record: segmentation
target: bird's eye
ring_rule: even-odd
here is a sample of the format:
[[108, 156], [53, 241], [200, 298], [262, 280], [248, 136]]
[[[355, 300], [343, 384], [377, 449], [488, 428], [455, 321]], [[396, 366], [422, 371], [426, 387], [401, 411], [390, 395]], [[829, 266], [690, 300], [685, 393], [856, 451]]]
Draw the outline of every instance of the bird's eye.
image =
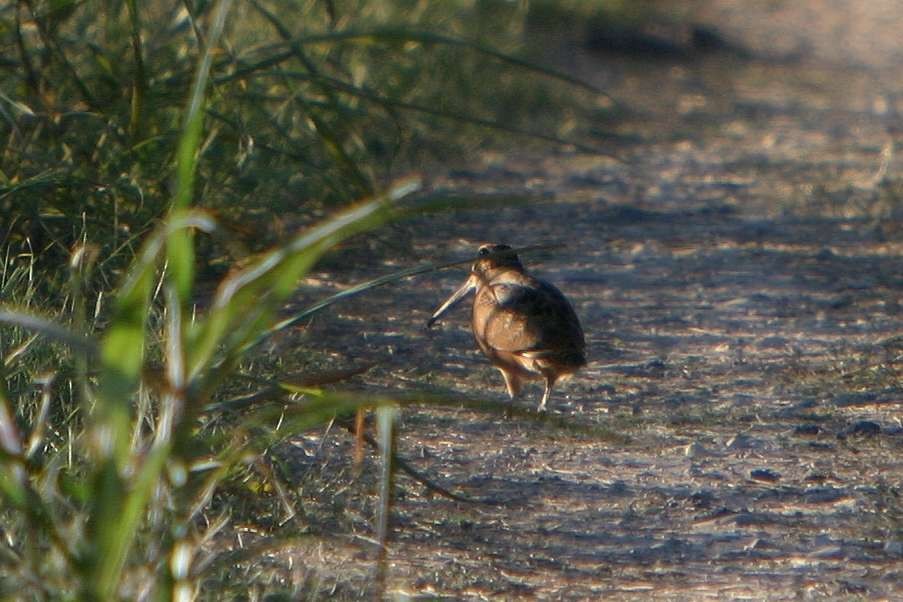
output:
[[486, 256], [490, 254], [490, 252], [488, 248], [484, 247], [479, 249], [478, 255], [481, 256]]

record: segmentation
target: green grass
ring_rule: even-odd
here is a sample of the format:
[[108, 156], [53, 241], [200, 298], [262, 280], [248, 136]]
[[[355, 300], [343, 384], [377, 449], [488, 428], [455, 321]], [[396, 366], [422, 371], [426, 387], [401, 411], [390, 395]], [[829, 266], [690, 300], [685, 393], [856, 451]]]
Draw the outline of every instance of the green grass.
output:
[[[229, 593], [240, 578], [242, 591], [267, 591], [269, 577], [240, 572], [236, 554], [211, 552], [210, 544], [231, 524], [271, 515], [296, 512], [269, 450], [281, 441], [366, 406], [377, 408], [382, 461], [375, 519], [377, 543], [385, 543], [393, 474], [392, 449], [396, 404], [439, 400], [431, 395], [370, 396], [324, 389], [343, 369], [296, 379], [289, 375], [317, 364], [317, 349], [301, 350], [290, 364], [265, 356], [258, 344], [295, 321], [354, 294], [440, 266], [420, 266], [366, 283], [281, 321], [279, 310], [317, 260], [341, 241], [396, 220], [448, 207], [512, 202], [519, 199], [420, 193], [418, 179], [397, 177], [431, 161], [456, 161], [467, 152], [510, 136], [526, 141], [582, 144], [555, 123], [574, 123], [584, 100], [600, 91], [524, 60], [518, 52], [525, 9], [521, 3], [449, 2], [174, 2], [27, 0], [0, 8], [0, 37], [5, 57], [0, 65], [0, 126], [5, 144], [0, 155], [0, 213], [8, 217], [0, 234], [0, 369], [0, 512], [5, 530], [0, 547], [0, 595], [43, 599], [189, 599], [202, 583]], [[290, 545], [302, 532], [289, 528], [266, 543], [273, 549]], [[258, 392], [254, 404], [241, 403], [241, 394]], [[248, 362], [264, 367], [249, 380]]]
[[[187, 123], [183, 111], [217, 2], [140, 3], [110, 0], [93, 2], [26, 2], [0, 10], [6, 68], [0, 74], [4, 96], [0, 97], [6, 146], [0, 167], [0, 211], [17, 219], [8, 226], [7, 243], [28, 240], [44, 261], [64, 261], [78, 235], [103, 246], [101, 270], [119, 266], [167, 209], [179, 177], [192, 178], [178, 200], [217, 210], [223, 224], [231, 226], [232, 245], [259, 251], [276, 242], [275, 232], [286, 225], [275, 216], [289, 214], [311, 217], [373, 193], [401, 174], [431, 162], [455, 161], [465, 153], [512, 135], [523, 141], [559, 141], [569, 136], [558, 124], [573, 124], [584, 100], [597, 93], [567, 78], [523, 60], [516, 53], [526, 9], [515, 3], [331, 2], [252, 1], [235, 4], [223, 30], [223, 43], [208, 59], [209, 89]], [[187, 174], [178, 140], [198, 145], [195, 170]], [[201, 253], [218, 255], [204, 244]]]

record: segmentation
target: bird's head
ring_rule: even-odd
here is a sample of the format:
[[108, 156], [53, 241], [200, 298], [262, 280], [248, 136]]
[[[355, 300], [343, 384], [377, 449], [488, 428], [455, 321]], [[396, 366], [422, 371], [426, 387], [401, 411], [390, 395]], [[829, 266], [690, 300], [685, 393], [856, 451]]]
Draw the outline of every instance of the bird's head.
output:
[[483, 276], [495, 270], [502, 268], [513, 269], [519, 271], [523, 271], [523, 266], [511, 246], [503, 244], [494, 244], [490, 243], [481, 245], [478, 251], [478, 257], [472, 266], [472, 273]]
[[523, 272], [523, 266], [511, 246], [502, 244], [482, 244], [479, 249], [477, 258], [472, 265], [470, 275], [461, 287], [454, 292], [435, 312], [427, 323], [427, 327], [431, 326], [445, 313], [471, 292], [477, 289], [490, 278], [491, 273], [500, 269], [508, 269]]

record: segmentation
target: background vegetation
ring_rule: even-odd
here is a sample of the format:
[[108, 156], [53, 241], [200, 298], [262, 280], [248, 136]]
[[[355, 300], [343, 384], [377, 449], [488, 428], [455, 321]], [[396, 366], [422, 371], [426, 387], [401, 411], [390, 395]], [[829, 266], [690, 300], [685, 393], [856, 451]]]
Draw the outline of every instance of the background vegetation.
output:
[[[236, 2], [225, 26], [224, 42], [211, 56], [211, 87], [205, 103], [205, 122], [193, 199], [242, 225], [243, 240], [259, 246], [274, 239], [273, 215], [294, 212], [308, 214], [370, 194], [394, 176], [428, 160], [448, 161], [506, 131], [528, 131], [550, 138], [567, 135], [574, 125], [574, 105], [552, 104], [574, 96], [525, 77], [525, 67], [507, 53], [518, 48], [526, 2], [292, 2]], [[174, 156], [183, 113], [214, 2], [169, 2], [137, 3], [111, 0], [103, 2], [20, 2], [7, 4], [2, 13], [6, 67], [3, 73], [5, 146], [2, 167], [2, 210], [17, 219], [8, 227], [7, 242], [29, 239], [35, 251], [66, 256], [79, 233], [106, 245], [104, 256], [133, 242], [166, 207], [172, 194]], [[548, 110], [548, 122], [535, 123], [536, 107]]]

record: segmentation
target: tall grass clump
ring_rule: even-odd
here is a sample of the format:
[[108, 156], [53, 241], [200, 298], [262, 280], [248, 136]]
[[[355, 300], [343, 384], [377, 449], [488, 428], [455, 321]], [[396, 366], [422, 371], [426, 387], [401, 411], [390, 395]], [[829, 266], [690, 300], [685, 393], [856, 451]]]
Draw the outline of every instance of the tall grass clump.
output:
[[[193, 194], [234, 230], [233, 251], [244, 245], [258, 251], [273, 243], [287, 213], [309, 219], [368, 195], [411, 168], [449, 160], [503, 137], [561, 141], [572, 133], [579, 102], [593, 93], [569, 79], [517, 58], [527, 3], [469, 1], [433, 2], [249, 0], [234, 5], [221, 45], [210, 59], [212, 75], [202, 111], [206, 126], [199, 144]], [[80, 234], [102, 246], [101, 278], [131, 252], [169, 207], [184, 98], [188, 97], [199, 52], [204, 45], [215, 2], [110, 0], [70, 1], [24, 0], [0, 5], [0, 129], [4, 146], [0, 155], [0, 213], [16, 217], [5, 225], [10, 238], [28, 239], [43, 261], [63, 262]], [[208, 261], [214, 271], [224, 258], [216, 255]]]
[[[344, 238], [387, 222], [411, 186], [392, 189], [307, 229], [282, 246], [248, 262], [223, 281], [206, 312], [192, 313], [195, 278], [195, 238], [198, 232], [213, 234], [218, 226], [210, 214], [190, 207], [195, 187], [196, 162], [203, 135], [203, 109], [211, 65], [231, 2], [218, 3], [205, 39], [175, 155], [176, 177], [170, 210], [141, 245], [125, 271], [107, 324], [96, 333], [86, 325], [85, 283], [98, 256], [87, 244], [74, 250], [70, 265], [71, 323], [25, 311], [4, 309], [3, 377], [0, 381], [0, 487], [3, 497], [5, 595], [21, 594], [23, 586], [35, 598], [56, 599], [75, 596], [84, 599], [142, 598], [191, 599], [196, 592], [195, 558], [199, 543], [227, 523], [225, 515], [205, 529], [198, 529], [197, 516], [208, 504], [216, 485], [249, 455], [269, 444], [264, 430], [253, 430], [272, 421], [271, 408], [252, 415], [224, 441], [197, 435], [197, 420], [244, 353], [273, 325], [275, 313], [301, 277], [327, 249]], [[280, 420], [293, 429], [309, 428], [356, 404], [353, 398], [330, 396], [310, 390], [311, 399], [280, 411]], [[41, 389], [33, 394], [17, 372], [31, 346], [42, 346], [40, 353], [65, 364], [43, 376]], [[2, 280], [21, 302], [28, 300], [31, 283], [28, 264], [18, 264]], [[75, 392], [64, 392], [65, 412], [53, 411], [59, 378], [75, 384]], [[76, 429], [77, 434], [59, 435], [60, 428]], [[40, 410], [31, 416], [25, 409], [37, 405]]]
[[[385, 543], [391, 486], [395, 399], [325, 391], [316, 377], [293, 382], [264, 378], [265, 392], [224, 428], [204, 428], [262, 340], [292, 322], [278, 319], [279, 310], [314, 263], [336, 243], [412, 213], [443, 206], [415, 193], [417, 181], [395, 176], [426, 157], [444, 159], [500, 135], [561, 142], [568, 133], [527, 123], [530, 102], [546, 107], [557, 96], [553, 86], [535, 94], [514, 94], [527, 71], [575, 89], [581, 84], [516, 57], [517, 29], [500, 26], [517, 20], [525, 8], [519, 3], [216, 1], [212, 2], [62, 1], [23, 0], [0, 7], [0, 121], [4, 143], [0, 162], [0, 249], [0, 521], [0, 595], [44, 599], [192, 599], [219, 558], [208, 544], [233, 520], [228, 504], [215, 503], [217, 492], [258, 462], [270, 444], [364, 406], [377, 408], [382, 458], [376, 543]], [[506, 93], [505, 107], [490, 96], [474, 95], [473, 73], [481, 73]], [[393, 279], [384, 278], [348, 292], [354, 294]], [[525, 104], [510, 110], [515, 96]]]

